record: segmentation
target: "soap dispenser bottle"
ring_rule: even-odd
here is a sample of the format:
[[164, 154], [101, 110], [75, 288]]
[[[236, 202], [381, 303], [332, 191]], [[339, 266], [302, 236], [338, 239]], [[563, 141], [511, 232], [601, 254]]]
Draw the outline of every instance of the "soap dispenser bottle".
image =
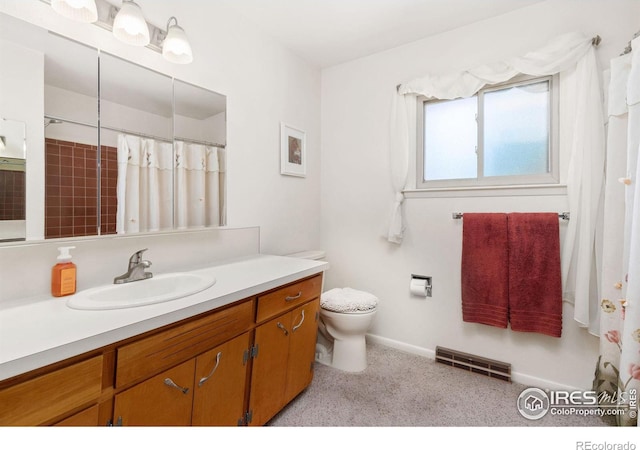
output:
[[51, 292], [54, 297], [59, 297], [74, 294], [76, 291], [76, 265], [71, 260], [72, 258], [68, 250], [75, 249], [74, 245], [68, 247], [59, 247], [58, 249], [60, 253], [57, 258], [58, 262], [52, 269]]

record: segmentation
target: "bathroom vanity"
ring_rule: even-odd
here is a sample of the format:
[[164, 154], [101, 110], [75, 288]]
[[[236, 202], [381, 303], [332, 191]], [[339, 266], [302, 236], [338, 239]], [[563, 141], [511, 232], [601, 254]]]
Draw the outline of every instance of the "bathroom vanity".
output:
[[194, 295], [154, 305], [103, 311], [79, 311], [67, 307], [62, 299], [44, 299], [0, 310], [0, 341], [14, 333], [11, 353], [7, 344], [0, 347], [0, 425], [135, 425], [199, 425], [210, 426], [263, 425], [312, 382], [320, 295], [326, 263], [257, 254], [201, 270], [213, 274], [217, 281], [212, 287]]

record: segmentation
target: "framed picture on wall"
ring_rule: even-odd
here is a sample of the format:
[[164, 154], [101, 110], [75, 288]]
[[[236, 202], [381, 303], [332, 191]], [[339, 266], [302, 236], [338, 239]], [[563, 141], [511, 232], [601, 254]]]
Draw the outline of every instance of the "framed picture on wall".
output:
[[284, 123], [281, 123], [281, 174], [286, 175], [302, 177], [306, 177], [306, 153], [305, 132], [292, 127]]

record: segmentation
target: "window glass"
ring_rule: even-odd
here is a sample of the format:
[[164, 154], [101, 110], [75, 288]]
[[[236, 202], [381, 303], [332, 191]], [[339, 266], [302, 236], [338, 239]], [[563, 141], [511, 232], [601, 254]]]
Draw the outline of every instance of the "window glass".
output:
[[557, 151], [553, 145], [552, 113], [555, 109], [551, 77], [518, 80], [507, 84], [486, 87], [470, 98], [449, 100], [423, 100], [419, 120], [418, 179], [418, 187], [490, 186], [495, 185], [557, 183]]
[[430, 103], [425, 103], [424, 118], [424, 146], [425, 150], [424, 165], [424, 180], [435, 180], [469, 178], [477, 177], [477, 157], [476, 153], [477, 139], [477, 124], [476, 120], [477, 102], [477, 96], [465, 99]]
[[484, 176], [496, 176], [542, 174], [548, 172], [549, 116], [549, 81], [519, 86], [484, 93]]

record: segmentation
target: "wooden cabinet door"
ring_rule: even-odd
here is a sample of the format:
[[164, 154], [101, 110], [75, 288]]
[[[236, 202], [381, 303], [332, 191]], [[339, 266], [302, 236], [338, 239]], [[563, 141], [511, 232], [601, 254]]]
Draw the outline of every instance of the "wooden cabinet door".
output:
[[99, 409], [98, 405], [94, 405], [63, 420], [55, 424], [55, 426], [73, 427], [86, 426], [99, 426]]
[[116, 395], [114, 409], [114, 423], [126, 426], [177, 426], [190, 425], [193, 399], [193, 387], [195, 364], [195, 358], [185, 362]]
[[313, 366], [315, 359], [315, 352], [317, 336], [317, 324], [319, 309], [319, 298], [292, 311], [291, 316], [291, 328], [285, 397], [285, 402], [289, 402], [311, 383], [313, 376]]
[[246, 333], [201, 355], [196, 360], [194, 401], [193, 408], [192, 425], [211, 426], [236, 426], [243, 419], [248, 365], [245, 354], [249, 350], [250, 342], [250, 333]]
[[286, 403], [284, 398], [287, 374], [287, 366], [291, 317], [291, 313], [287, 313], [271, 320], [256, 328], [254, 344], [257, 348], [257, 353], [253, 360], [249, 408], [252, 419], [249, 425], [263, 425], [277, 413]]

